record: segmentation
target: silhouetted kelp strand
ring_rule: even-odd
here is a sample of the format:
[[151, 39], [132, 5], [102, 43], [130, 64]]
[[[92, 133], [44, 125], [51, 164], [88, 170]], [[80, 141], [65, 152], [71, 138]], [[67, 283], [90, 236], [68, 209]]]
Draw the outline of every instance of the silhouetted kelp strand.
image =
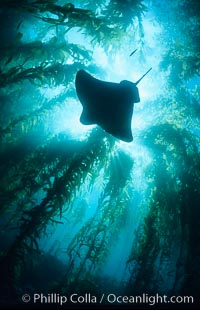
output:
[[[74, 27], [86, 28], [89, 35], [93, 35], [93, 42], [96, 41], [100, 44], [104, 41], [104, 42], [108, 39], [105, 34], [109, 35], [109, 40], [112, 38], [118, 39], [120, 33], [117, 29], [119, 28], [120, 22], [118, 23], [118, 27], [109, 27], [108, 22], [108, 18], [101, 17], [97, 17], [94, 13], [89, 10], [83, 9], [75, 8], [73, 4], [69, 3], [65, 5], [61, 6], [53, 4], [47, 4], [42, 6], [41, 4], [36, 4], [34, 7], [34, 3], [32, 4], [28, 4], [21, 7], [31, 13], [36, 17], [40, 19], [45, 22], [55, 25], [62, 25], [67, 27], [70, 29]], [[49, 17], [45, 17], [44, 14], [49, 12], [53, 14], [53, 15], [57, 15], [57, 18]], [[112, 26], [112, 20], [110, 20], [111, 24]], [[99, 33], [101, 35], [99, 38]]]
[[[85, 277], [85, 273], [89, 277], [90, 272], [96, 268], [99, 263], [101, 263], [109, 252], [110, 246], [110, 242], [113, 244], [117, 238], [119, 232], [121, 227], [119, 219], [124, 213], [127, 207], [128, 200], [125, 197], [123, 204], [117, 203], [117, 206], [110, 201], [110, 203], [106, 204], [106, 208], [104, 209], [104, 213], [101, 217], [95, 216], [89, 221], [85, 225], [74, 238], [68, 248], [67, 251], [70, 258], [70, 267], [66, 275], [66, 279], [72, 279], [76, 282]], [[77, 262], [78, 256], [81, 261], [79, 267], [77, 267]], [[83, 254], [81, 245], [85, 246], [84, 247], [84, 256]], [[85, 249], [86, 245], [88, 249], [85, 254]], [[79, 234], [81, 237], [81, 241], [78, 237]], [[106, 215], [107, 219], [103, 216]], [[120, 199], [118, 197], [116, 200]], [[76, 261], [76, 264], [73, 262]]]
[[71, 43], [60, 41], [55, 36], [46, 43], [40, 41], [36, 41], [29, 43], [21, 43], [17, 45], [13, 43], [13, 45], [6, 48], [0, 49], [2, 55], [0, 61], [3, 67], [11, 63], [18, 62], [19, 59], [23, 59], [24, 63], [27, 67], [29, 63], [33, 65], [34, 64], [44, 62], [48, 59], [59, 59], [60, 62], [63, 62], [69, 59], [70, 57], [76, 62], [82, 63], [83, 65], [87, 64], [89, 59], [91, 59], [91, 52], [87, 50], [82, 46]]
[[[42, 106], [38, 109], [34, 110], [31, 112], [14, 119], [14, 120], [10, 122], [8, 126], [0, 131], [0, 137], [2, 144], [5, 143], [14, 143], [18, 140], [24, 135], [30, 132], [33, 127], [35, 128], [42, 122], [44, 122], [45, 117], [49, 117], [49, 113], [50, 115], [54, 113], [54, 109], [52, 108], [56, 108], [59, 104], [59, 106], [64, 104], [63, 103], [69, 97], [68, 93], [70, 89], [70, 85], [69, 83], [69, 88], [66, 88], [65, 92], [60, 94], [56, 99], [56, 104], [55, 101], [55, 97], [51, 100], [43, 100], [44, 102]], [[17, 134], [13, 135], [12, 132], [17, 132]], [[48, 140], [49, 139], [47, 135], [46, 140]], [[17, 128], [18, 130], [15, 129]]]
[[[54, 24], [65, 25], [67, 26], [69, 21], [73, 19], [73, 27], [78, 25], [81, 21], [83, 21], [82, 26], [85, 22], [97, 19], [98, 21], [98, 18], [94, 15], [92, 11], [86, 9], [76, 8], [73, 4], [69, 3], [62, 6], [57, 5], [53, 4], [49, 4], [43, 5], [42, 9], [40, 4], [33, 6], [32, 5], [33, 12], [35, 10], [34, 15], [39, 18], [46, 22]], [[54, 18], [42, 16], [43, 13], [52, 13], [53, 15], [57, 15], [57, 18]]]
[[64, 65], [59, 63], [43, 62], [38, 67], [25, 69], [21, 66], [17, 66], [13, 68], [9, 69], [7, 73], [0, 73], [0, 87], [5, 87], [13, 83], [17, 83], [27, 79], [31, 82], [39, 86], [48, 84], [52, 86], [56, 86], [61, 84], [68, 85], [66, 84], [73, 80], [76, 72], [80, 65], [79, 63], [74, 63], [71, 65], [66, 64]]
[[[23, 258], [24, 252], [24, 247], [28, 244], [30, 240], [35, 240], [33, 243], [36, 244], [36, 240], [40, 235], [41, 232], [44, 231], [47, 224], [51, 218], [59, 212], [59, 210], [62, 215], [62, 205], [67, 202], [69, 202], [73, 192], [76, 192], [78, 186], [84, 181], [87, 176], [87, 170], [81, 171], [78, 166], [74, 166], [73, 160], [70, 166], [74, 168], [67, 169], [63, 176], [57, 180], [61, 186], [61, 190], [59, 187], [59, 197], [57, 194], [57, 182], [54, 183], [53, 188], [48, 191], [47, 196], [43, 200], [40, 205], [38, 205], [29, 211], [26, 212], [26, 216], [24, 219], [22, 216], [22, 222], [20, 228], [20, 233], [5, 257], [8, 261], [12, 263], [12, 267], [10, 266], [11, 273], [13, 271], [21, 265], [22, 261], [21, 259], [15, 261], [15, 256]], [[92, 149], [88, 149], [87, 144], [81, 156], [79, 154], [79, 160], [75, 162], [80, 164], [84, 160], [87, 165], [89, 170], [96, 168], [96, 165], [103, 165], [105, 159], [106, 153], [110, 146], [105, 140], [102, 136], [102, 140], [96, 140], [95, 137], [99, 135], [98, 131], [91, 135], [91, 139], [88, 139], [89, 143], [89, 147], [93, 145]], [[78, 171], [82, 174], [80, 178], [76, 178], [76, 182], [71, 182], [71, 191], [66, 190], [68, 180], [67, 175], [70, 170], [71, 178], [76, 171]], [[15, 274], [12, 274], [8, 277], [12, 278], [13, 283], [16, 281]], [[61, 196], [62, 195], [61, 201], [57, 202]], [[66, 194], [66, 197], [63, 196]]]
[[[144, 14], [147, 10], [148, 9], [145, 5], [142, 0], [135, 2], [134, 0], [132, 1], [113, 1], [113, 0], [108, 3], [104, 1], [102, 1], [102, 3], [98, 1], [98, 4], [93, 1], [87, 1], [89, 2], [81, 1], [86, 7], [91, 8], [92, 8], [95, 12], [97, 8], [100, 13], [108, 22], [114, 28], [125, 31], [127, 34], [127, 30], [131, 30], [136, 29], [137, 25], [137, 21], [135, 26], [134, 20], [139, 21], [140, 27], [141, 29], [141, 24], [142, 18]], [[145, 34], [142, 30], [141, 37]]]
[[147, 10], [146, 6], [142, 0], [137, 1], [128, 1], [130, 0], [120, 1], [112, 0], [112, 2], [111, 0], [106, 8], [106, 16], [108, 13], [108, 18], [114, 23], [125, 30], [129, 27], [134, 27], [134, 20], [136, 20], [137, 19], [140, 23], [144, 14]]
[[85, 15], [88, 16], [89, 16], [93, 13], [89, 10], [77, 8], [71, 3], [64, 4], [63, 6], [58, 5], [53, 3], [40, 3], [34, 2], [31, 4], [33, 11], [35, 8], [35, 12], [37, 17], [41, 15], [38, 14], [44, 13], [50, 13], [54, 15], [57, 15], [57, 20], [61, 22], [61, 23], [65, 21], [67, 19], [73, 17], [80, 18]]
[[[130, 275], [129, 286], [131, 290], [138, 289], [142, 290], [150, 284], [143, 281], [148, 273], [147, 279], [152, 279], [153, 270], [146, 270], [146, 266], [153, 266], [154, 258], [161, 254], [164, 260], [169, 257], [171, 249], [170, 247], [177, 238], [181, 239], [180, 247], [180, 256], [187, 258], [183, 252], [185, 238], [189, 238], [185, 234], [185, 229], [190, 230], [191, 220], [191, 216], [194, 212], [193, 206], [197, 206], [200, 196], [200, 191], [195, 192], [195, 188], [200, 188], [200, 171], [197, 179], [194, 175], [199, 170], [196, 165], [199, 165], [199, 150], [197, 146], [199, 143], [197, 138], [188, 131], [184, 129], [176, 128], [167, 124], [163, 124], [157, 126], [148, 131], [146, 140], [148, 136], [152, 143], [148, 143], [148, 147], [157, 148], [157, 137], [159, 137], [160, 143], [163, 147], [158, 148], [153, 154], [154, 158], [154, 169], [151, 169], [155, 179], [152, 182], [153, 188], [149, 203], [150, 209], [144, 222], [144, 229], [140, 232], [143, 234], [137, 246], [133, 248], [133, 252], [130, 257], [127, 263], [132, 265], [138, 264], [138, 271], [134, 268]], [[169, 173], [168, 165], [172, 162], [178, 161], [180, 166], [176, 165], [176, 173]], [[168, 146], [172, 141], [175, 147], [167, 151], [166, 150]], [[160, 234], [166, 237], [160, 245]], [[196, 197], [191, 204], [189, 197]], [[178, 188], [176, 181], [178, 176], [180, 179]], [[177, 277], [175, 286], [178, 285], [180, 279]], [[196, 226], [193, 221], [192, 227]], [[174, 152], [177, 156], [172, 156]], [[193, 236], [191, 240], [197, 238]], [[194, 216], [195, 219], [199, 216]], [[188, 251], [191, 253], [191, 249]]]
[[[169, 257], [171, 249], [170, 247], [173, 243], [177, 235], [177, 228], [179, 231], [179, 219], [177, 216], [177, 207], [175, 204], [175, 197], [176, 197], [173, 179], [169, 176], [167, 169], [167, 164], [163, 157], [161, 152], [157, 157], [155, 170], [154, 171], [155, 178], [153, 185], [156, 190], [153, 190], [149, 202], [149, 211], [144, 219], [143, 228], [142, 230], [140, 229], [138, 241], [131, 254], [127, 263], [131, 268], [131, 264], [136, 265], [137, 263], [137, 269], [134, 268], [132, 272], [130, 272], [129, 285], [131, 290], [136, 288], [141, 290], [148, 286], [153, 276], [153, 269], [155, 257], [161, 256], [163, 260]], [[172, 195], [174, 203], [173, 206], [174, 211], [172, 220], [171, 221], [169, 206], [170, 206], [168, 200]], [[164, 182], [159, 182], [161, 174]], [[160, 236], [165, 236], [165, 240], [161, 239]], [[176, 229], [173, 228], [175, 224]]]
[[[39, 149], [32, 153], [21, 162], [17, 165], [14, 165], [14, 159], [12, 156], [12, 165], [7, 172], [6, 177], [1, 179], [2, 191], [2, 197], [7, 197], [6, 201], [2, 202], [1, 211], [15, 201], [17, 201], [20, 209], [20, 196], [23, 196], [23, 202], [26, 206], [25, 200], [28, 203], [27, 199], [36, 192], [40, 188], [44, 187], [43, 183], [47, 184], [48, 180], [52, 175], [56, 175], [56, 170], [61, 171], [65, 168], [66, 170], [66, 161], [67, 152], [63, 153], [59, 153], [58, 151], [56, 156], [49, 158], [48, 153], [49, 146], [54, 144], [59, 141], [59, 137], [56, 137], [50, 140], [50, 137], [46, 137], [46, 144]], [[67, 143], [69, 138], [67, 135], [62, 141], [62, 145]], [[44, 171], [48, 169], [48, 174]], [[19, 216], [20, 214], [18, 211], [17, 213]]]
[[[25, 161], [18, 163], [20, 164], [14, 167], [12, 163], [11, 171], [8, 171], [6, 179], [2, 179], [2, 185], [4, 185], [4, 190], [9, 191], [8, 197], [13, 199], [11, 191], [17, 192], [22, 190], [22, 189], [26, 190], [27, 188], [34, 191], [35, 186], [33, 186], [32, 180], [37, 181], [34, 183], [37, 187], [43, 187], [41, 182], [45, 182], [49, 181], [43, 178], [45, 169], [49, 169], [49, 178], [55, 169], [63, 169], [63, 167], [66, 167], [66, 154], [57, 154], [56, 157], [48, 158], [48, 153], [49, 145], [57, 141], [58, 137], [56, 137], [49, 141], [46, 145], [35, 152], [31, 153], [28, 157], [23, 160]], [[62, 138], [62, 144], [68, 142], [68, 136], [63, 140]], [[38, 178], [42, 172], [42, 180], [43, 181], [39, 182]], [[15, 198], [19, 200], [21, 198], [17, 196]], [[8, 180], [8, 183], [6, 187], [6, 180]], [[44, 161], [47, 164], [44, 167]], [[26, 194], [30, 195], [30, 192]], [[13, 201], [11, 199], [10, 203]], [[8, 177], [10, 174], [10, 178]], [[2, 193], [3, 195], [3, 190]]]
[[[117, 181], [112, 172], [113, 167], [112, 163], [108, 169], [110, 173], [110, 178], [105, 188], [100, 197], [95, 215], [85, 224], [81, 230], [77, 233], [68, 247], [67, 252], [70, 258], [69, 267], [65, 278], [69, 278], [76, 282], [84, 278], [84, 274], [92, 272], [101, 261], [104, 260], [109, 251], [109, 244], [114, 241], [123, 225], [119, 224], [126, 211], [130, 198], [127, 187], [131, 186], [129, 182], [133, 165], [133, 161], [129, 156], [122, 152], [119, 158], [118, 164], [124, 166], [122, 165], [127, 164], [130, 159], [130, 165], [128, 165], [126, 176], [123, 183], [120, 177]], [[78, 256], [80, 260], [79, 268], [73, 263], [74, 259], [77, 263]], [[115, 161], [119, 154], [116, 153], [112, 155], [113, 157], [113, 161]], [[82, 254], [82, 246], [87, 248], [86, 253]]]

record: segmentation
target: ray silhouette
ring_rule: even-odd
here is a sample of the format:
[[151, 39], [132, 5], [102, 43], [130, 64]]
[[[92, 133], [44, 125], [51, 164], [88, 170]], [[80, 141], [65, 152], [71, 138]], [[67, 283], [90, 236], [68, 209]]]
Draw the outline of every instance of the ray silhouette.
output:
[[83, 109], [82, 113], [80, 117], [80, 122], [85, 125], [97, 124], [108, 133], [121, 140], [127, 142], [131, 142], [133, 139], [131, 128], [131, 124], [133, 112], [134, 104], [140, 102], [140, 100], [137, 84], [126, 80], [121, 81], [120, 83], [106, 82], [95, 78], [85, 71], [80, 69], [77, 73], [75, 83], [77, 95], [82, 105]]

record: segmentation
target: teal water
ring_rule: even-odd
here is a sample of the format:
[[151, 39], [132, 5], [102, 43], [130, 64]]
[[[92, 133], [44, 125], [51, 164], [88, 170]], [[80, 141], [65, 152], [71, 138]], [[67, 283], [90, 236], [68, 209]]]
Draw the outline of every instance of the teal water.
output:
[[[31, 296], [29, 304], [33, 305], [33, 294], [55, 294], [65, 296], [90, 294], [98, 298], [92, 306], [100, 306], [100, 296], [104, 295], [132, 296], [141, 295], [193, 296], [194, 302], [189, 308], [199, 304], [200, 236], [199, 232], [200, 216], [199, 204], [200, 198], [200, 162], [199, 137], [200, 97], [199, 76], [200, 52], [199, 48], [200, 4], [196, 1], [140, 1], [129, 0], [76, 1], [69, 3], [58, 1], [2, 0], [0, 6], [0, 134], [1, 138], [0, 157], [0, 200], [1, 204], [0, 237], [1, 304], [10, 307], [24, 304], [21, 298], [25, 293]], [[81, 68], [100, 80], [118, 83], [123, 80], [136, 81], [151, 67], [151, 72], [139, 83], [140, 102], [134, 105], [132, 124], [133, 143], [126, 143], [110, 135], [99, 126], [83, 126], [79, 120], [82, 108], [75, 91], [75, 75]], [[104, 306], [134, 307], [131, 302], [114, 302], [104, 299]], [[90, 304], [88, 296], [76, 305], [71, 301], [63, 307], [83, 307]], [[188, 306], [178, 301], [173, 307]], [[148, 304], [144, 296], [142, 305]], [[50, 296], [48, 305], [53, 303]], [[129, 56], [136, 49], [135, 54]]]

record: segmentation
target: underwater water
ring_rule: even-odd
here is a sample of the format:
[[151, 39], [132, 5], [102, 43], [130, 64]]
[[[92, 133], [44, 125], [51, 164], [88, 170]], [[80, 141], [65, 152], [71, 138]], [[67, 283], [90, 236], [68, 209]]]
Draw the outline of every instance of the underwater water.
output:
[[[200, 2], [193, 0], [156, 1], [128, 0], [74, 1], [70, 3], [63, 0], [1, 0], [0, 5], [0, 173], [0, 292], [0, 304], [8, 308], [23, 307], [47, 307], [107, 309], [130, 308], [193, 308], [199, 306], [200, 266], [200, 85]], [[123, 142], [96, 125], [83, 125], [80, 121], [82, 106], [76, 94], [75, 79], [78, 70], [84, 70], [100, 80], [118, 83], [124, 79], [135, 83], [151, 66], [152, 69], [138, 85], [141, 102], [135, 103], [131, 126], [133, 139], [131, 143]]]

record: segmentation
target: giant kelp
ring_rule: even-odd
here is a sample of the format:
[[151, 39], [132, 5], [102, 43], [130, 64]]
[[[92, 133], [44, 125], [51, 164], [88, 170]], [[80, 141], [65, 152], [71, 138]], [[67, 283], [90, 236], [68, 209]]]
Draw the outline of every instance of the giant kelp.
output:
[[66, 42], [66, 40], [62, 41], [63, 37], [59, 40], [56, 36], [52, 38], [47, 42], [35, 41], [29, 43], [25, 43], [19, 42], [17, 45], [16, 43], [12, 45], [11, 44], [7, 47], [1, 48], [1, 65], [9, 66], [12, 62], [24, 63], [27, 67], [29, 61], [33, 66], [33, 64], [43, 63], [48, 60], [52, 61], [55, 59], [59, 59], [59, 64], [67, 60], [71, 59], [75, 62], [77, 62], [80, 64], [88, 62], [91, 57], [91, 52], [85, 49], [84, 47], [77, 44]]
[[[153, 150], [153, 164], [152, 168], [154, 177], [152, 184], [151, 193], [149, 204], [149, 211], [144, 221], [144, 228], [133, 247], [133, 254], [130, 256], [128, 264], [133, 264], [130, 275], [129, 289], [133, 287], [138, 292], [142, 292], [147, 286], [150, 292], [157, 290], [162, 292], [162, 290], [166, 285], [165, 281], [171, 281], [174, 283], [173, 287], [174, 293], [187, 284], [187, 270], [189, 266], [187, 262], [190, 258], [190, 254], [194, 249], [194, 245], [197, 240], [195, 235], [193, 235], [193, 227], [197, 225], [194, 221], [199, 222], [199, 212], [198, 208], [200, 177], [197, 171], [199, 163], [199, 149], [198, 151], [199, 137], [193, 136], [188, 132], [166, 124], [151, 127], [145, 134], [144, 143]], [[173, 276], [173, 264], [177, 264], [177, 269]], [[165, 277], [162, 274], [163, 267], [168, 272]], [[199, 256], [197, 246], [194, 258]]]
[[[54, 26], [64, 26], [66, 32], [75, 27], [78, 27], [82, 32], [85, 28], [88, 36], [91, 36], [91, 40], [93, 43], [104, 44], [104, 47], [109, 45], [108, 37], [112, 39], [114, 43], [115, 39], [119, 44], [119, 37], [124, 34], [125, 36], [125, 32], [122, 32], [118, 29], [112, 25], [112, 21], [110, 21], [111, 25], [107, 23], [106, 17], [98, 16], [96, 15], [90, 10], [80, 8], [76, 8], [72, 3], [68, 3], [61, 6], [56, 4], [57, 1], [35, 1], [31, 2], [22, 0], [21, 4], [15, 1], [5, 1], [4, 5], [7, 9], [22, 10], [47, 23]], [[143, 8], [141, 7], [137, 13], [140, 13]]]
[[[90, 290], [96, 281], [94, 275], [105, 261], [112, 245], [112, 248], [116, 242], [120, 232], [123, 228], [124, 218], [128, 212], [129, 202], [131, 198], [131, 187], [129, 184], [133, 162], [131, 158], [122, 152], [120, 153], [111, 155], [117, 157], [112, 159], [108, 168], [109, 172], [108, 181], [106, 181], [105, 187], [99, 199], [96, 211], [93, 217], [87, 222], [73, 239], [67, 249], [67, 253], [69, 256], [69, 265], [64, 284], [66, 288], [62, 288], [67, 292], [79, 289], [83, 292], [87, 292], [88, 287], [86, 288], [82, 287], [81, 281], [85, 281], [90, 279], [91, 283]], [[122, 165], [126, 165], [126, 169], [122, 169]]]
[[[185, 1], [183, 4], [179, 1], [175, 1], [172, 3], [167, 3], [167, 9], [169, 13], [169, 17], [164, 13], [165, 8], [161, 9], [162, 5], [157, 3], [155, 6], [156, 8], [158, 5], [157, 18], [162, 21], [164, 31], [162, 35], [166, 37], [166, 46], [168, 47], [162, 61], [160, 65], [161, 69], [165, 70], [169, 69], [169, 83], [171, 83], [171, 86], [179, 84], [184, 81], [191, 79], [196, 75], [199, 76], [200, 53], [199, 44], [199, 28], [200, 24], [199, 17], [197, 17], [197, 12], [199, 12], [199, 4], [195, 1]], [[173, 31], [171, 36], [168, 35], [170, 26], [169, 21], [173, 23], [174, 27]], [[174, 13], [178, 10], [181, 17], [179, 23], [176, 23], [177, 15]]]
[[[98, 134], [90, 138], [90, 142], [86, 144], [86, 149], [84, 150], [74, 158], [71, 161], [67, 167], [65, 166], [62, 172], [60, 171], [61, 176], [54, 176], [54, 181], [51, 187], [47, 189], [47, 193], [39, 205], [36, 205], [30, 209], [26, 210], [25, 206], [20, 220], [21, 224], [19, 228], [19, 235], [7, 253], [4, 259], [6, 263], [8, 272], [7, 279], [11, 288], [15, 287], [17, 282], [20, 278], [20, 270], [24, 264], [25, 259], [28, 250], [33, 251], [33, 249], [38, 250], [37, 239], [42, 231], [44, 232], [47, 224], [59, 211], [61, 218], [65, 204], [69, 205], [79, 189], [82, 183], [84, 183], [88, 173], [91, 173], [89, 179], [91, 183], [95, 174], [100, 168], [100, 165], [104, 165], [105, 151], [109, 151], [106, 147], [106, 142], [104, 137], [102, 137], [102, 145], [99, 143]], [[33, 182], [29, 183], [30, 188], [34, 188]], [[26, 181], [25, 191], [28, 184]], [[94, 142], [98, 140], [98, 144]]]

